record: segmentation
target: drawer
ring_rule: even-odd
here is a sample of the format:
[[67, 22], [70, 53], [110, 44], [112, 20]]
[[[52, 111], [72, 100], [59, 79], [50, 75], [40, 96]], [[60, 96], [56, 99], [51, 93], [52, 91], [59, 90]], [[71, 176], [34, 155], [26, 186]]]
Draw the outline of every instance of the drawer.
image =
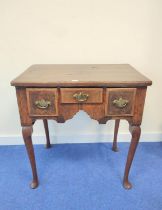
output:
[[134, 106], [136, 90], [136, 88], [107, 88], [106, 93], [106, 115], [109, 116], [133, 116]]
[[60, 89], [61, 93], [61, 103], [90, 103], [88, 104], [95, 103], [102, 103], [103, 101], [103, 89], [101, 88], [62, 88]]
[[55, 88], [27, 88], [26, 91], [27, 95], [27, 99], [29, 114], [31, 116], [57, 116], [58, 114], [58, 96], [57, 89]]

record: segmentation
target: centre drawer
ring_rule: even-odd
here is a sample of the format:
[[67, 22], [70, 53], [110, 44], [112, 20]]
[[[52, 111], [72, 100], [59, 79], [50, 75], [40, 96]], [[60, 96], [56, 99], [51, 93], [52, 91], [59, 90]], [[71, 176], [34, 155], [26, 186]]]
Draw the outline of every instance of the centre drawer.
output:
[[103, 101], [103, 89], [101, 88], [62, 88], [60, 89], [61, 93], [61, 103], [90, 103], [88, 104], [95, 103], [102, 103]]

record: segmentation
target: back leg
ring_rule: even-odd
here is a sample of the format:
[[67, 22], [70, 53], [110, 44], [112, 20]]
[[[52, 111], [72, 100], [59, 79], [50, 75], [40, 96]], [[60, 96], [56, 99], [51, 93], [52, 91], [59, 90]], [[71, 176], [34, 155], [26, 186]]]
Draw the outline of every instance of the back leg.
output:
[[118, 128], [119, 130], [120, 119], [116, 119], [115, 122], [114, 136], [112, 149], [114, 152], [118, 152], [117, 142]]
[[51, 147], [49, 133], [48, 123], [47, 119], [43, 119], [43, 122], [46, 136], [46, 148], [50, 148]]

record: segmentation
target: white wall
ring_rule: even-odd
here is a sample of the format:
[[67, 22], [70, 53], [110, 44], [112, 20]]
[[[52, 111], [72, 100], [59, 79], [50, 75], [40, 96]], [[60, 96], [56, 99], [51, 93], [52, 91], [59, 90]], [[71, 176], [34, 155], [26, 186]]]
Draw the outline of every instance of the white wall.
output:
[[[30, 0], [26, 1], [20, 0], [0, 0], [0, 100], [0, 137], [7, 136], [19, 136], [21, 132], [14, 87], [10, 87], [10, 81], [32, 64], [39, 63], [129, 63], [151, 79], [153, 80], [153, 86], [149, 87], [146, 102], [142, 128], [144, 134], [150, 134], [150, 138], [157, 137], [151, 140], [160, 140], [162, 136], [162, 55], [162, 0], [112, 0], [45, 0]], [[90, 120], [88, 116], [83, 113], [79, 113], [70, 121], [62, 125], [51, 122], [50, 127], [52, 133], [59, 136], [63, 135], [65, 141], [79, 142], [81, 134], [88, 135], [96, 135], [96, 141], [102, 141], [102, 137], [97, 137], [97, 133], [104, 135], [113, 132], [113, 121], [100, 126], [94, 121]], [[41, 122], [36, 122], [34, 135], [44, 135]], [[127, 133], [127, 123], [123, 122], [120, 129], [120, 133]], [[0, 138], [1, 143], [5, 138]], [[88, 138], [84, 141], [91, 141]], [[5, 139], [7, 144], [8, 138]], [[66, 136], [70, 136], [68, 140]]]

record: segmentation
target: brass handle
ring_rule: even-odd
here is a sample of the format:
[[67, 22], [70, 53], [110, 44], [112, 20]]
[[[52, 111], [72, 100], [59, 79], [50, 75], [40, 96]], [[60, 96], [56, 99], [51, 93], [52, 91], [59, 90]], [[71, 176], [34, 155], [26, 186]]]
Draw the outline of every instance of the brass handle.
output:
[[118, 98], [120, 99], [117, 99], [113, 101], [113, 105], [114, 105], [119, 108], [123, 108], [126, 107], [129, 102], [128, 100], [122, 98]]
[[89, 96], [90, 95], [82, 92], [78, 92], [80, 93], [76, 93], [73, 95], [73, 99], [74, 97], [78, 102], [82, 102], [87, 101], [87, 100]]
[[35, 101], [35, 106], [36, 104], [37, 108], [44, 109], [48, 108], [49, 105], [50, 107], [51, 103], [50, 101], [45, 101], [44, 99], [40, 99], [42, 100]]

